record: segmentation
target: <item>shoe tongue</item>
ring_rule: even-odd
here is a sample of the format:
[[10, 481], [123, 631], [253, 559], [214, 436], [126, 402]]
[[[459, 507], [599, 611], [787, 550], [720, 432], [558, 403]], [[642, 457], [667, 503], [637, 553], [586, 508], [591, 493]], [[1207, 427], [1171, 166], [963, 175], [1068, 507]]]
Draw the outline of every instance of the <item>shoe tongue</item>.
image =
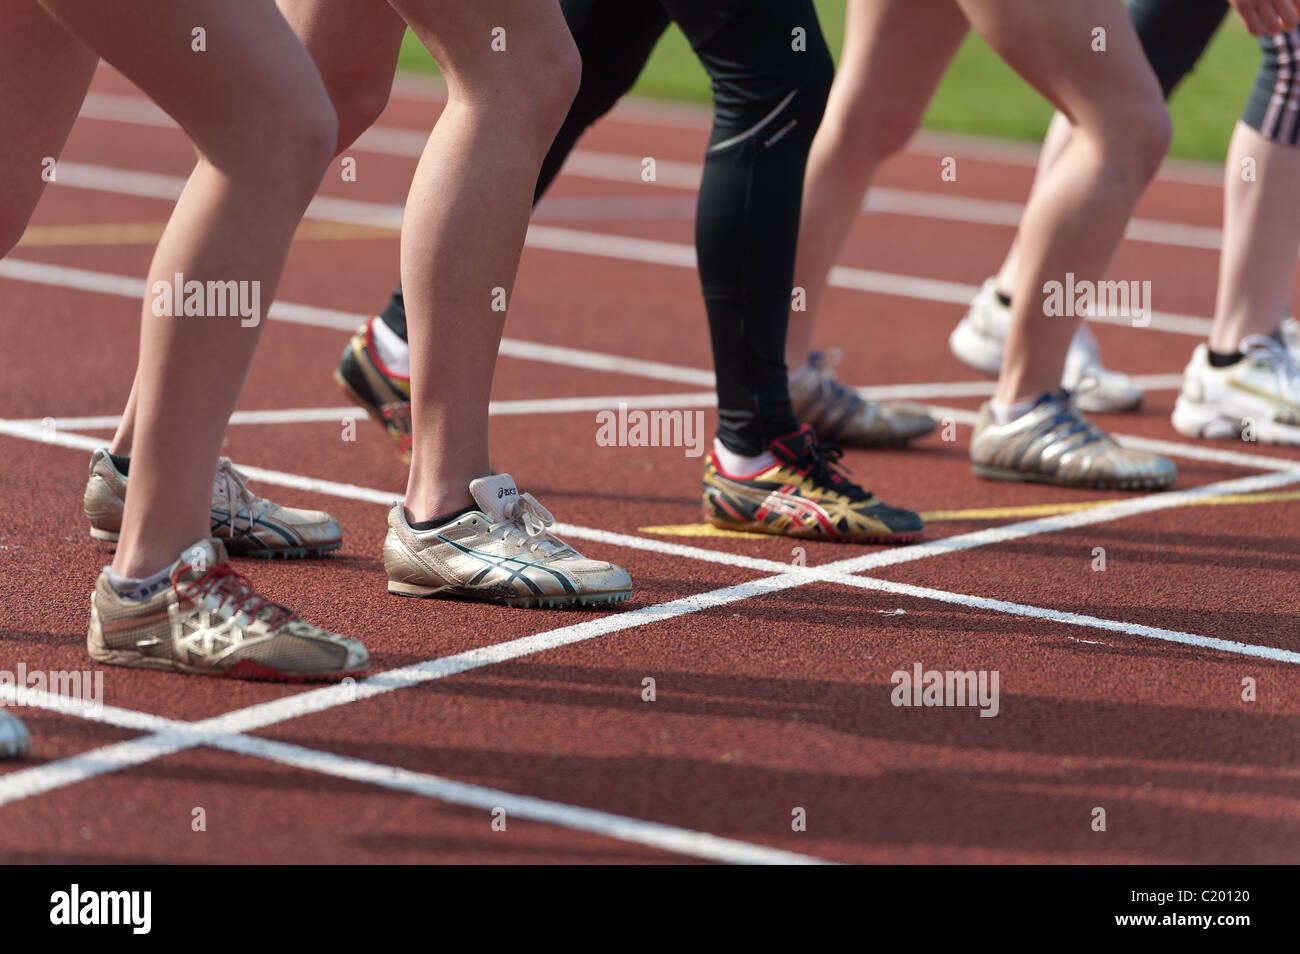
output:
[[201, 575], [214, 566], [227, 562], [228, 558], [227, 552], [222, 541], [216, 538], [206, 538], [198, 541], [182, 550], [178, 563], [187, 564], [190, 568], [186, 573], [196, 577]]
[[504, 514], [511, 505], [518, 500], [518, 490], [510, 474], [495, 474], [473, 480], [469, 486], [470, 493], [483, 513], [490, 517], [493, 523], [505, 522]]
[[796, 431], [791, 434], [773, 439], [770, 445], [770, 451], [780, 461], [787, 464], [793, 464], [807, 456], [815, 440], [815, 435], [810, 425], [804, 424]]

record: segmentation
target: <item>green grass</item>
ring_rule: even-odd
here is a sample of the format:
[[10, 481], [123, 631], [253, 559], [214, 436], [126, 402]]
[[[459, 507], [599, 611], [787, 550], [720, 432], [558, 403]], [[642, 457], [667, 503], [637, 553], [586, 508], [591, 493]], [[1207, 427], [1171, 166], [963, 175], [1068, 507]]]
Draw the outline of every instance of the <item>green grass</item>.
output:
[[[1030, 141], [1040, 140], [1053, 111], [1041, 97], [993, 54], [982, 41], [972, 35], [962, 47], [926, 115], [924, 125], [928, 129]], [[1258, 66], [1259, 54], [1256, 44], [1233, 15], [1218, 34], [1196, 70], [1177, 91], [1170, 106], [1176, 132], [1170, 154], [1181, 158], [1222, 161], [1233, 125], [1237, 119]], [[633, 91], [634, 95], [697, 102], [709, 102], [708, 79], [682, 34], [674, 26], [662, 39]], [[842, 39], [845, 0], [817, 0], [826, 39], [837, 58]], [[408, 33], [399, 63], [404, 70], [435, 71], [436, 67], [415, 38]]]

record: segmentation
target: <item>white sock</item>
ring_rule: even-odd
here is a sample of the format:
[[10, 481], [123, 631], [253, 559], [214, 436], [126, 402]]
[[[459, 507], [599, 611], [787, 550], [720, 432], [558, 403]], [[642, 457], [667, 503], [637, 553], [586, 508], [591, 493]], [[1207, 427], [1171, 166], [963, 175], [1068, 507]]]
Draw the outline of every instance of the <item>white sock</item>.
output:
[[110, 567], [105, 568], [108, 581], [119, 597], [134, 601], [144, 601], [163, 589], [170, 581], [171, 566], [167, 566], [155, 573], [143, 578], [130, 578], [119, 575]]
[[996, 424], [1001, 425], [1008, 424], [1026, 414], [1036, 403], [1037, 398], [1010, 405], [1004, 405], [995, 400], [990, 400], [990, 407]]
[[716, 437], [713, 444], [714, 453], [721, 468], [724, 472], [736, 477], [745, 477], [756, 474], [777, 464], [776, 458], [768, 451], [754, 457], [737, 454], [726, 448]]
[[371, 336], [378, 357], [383, 364], [392, 374], [403, 377], [409, 377], [410, 373], [409, 348], [408, 343], [399, 336], [379, 317], [371, 318]]

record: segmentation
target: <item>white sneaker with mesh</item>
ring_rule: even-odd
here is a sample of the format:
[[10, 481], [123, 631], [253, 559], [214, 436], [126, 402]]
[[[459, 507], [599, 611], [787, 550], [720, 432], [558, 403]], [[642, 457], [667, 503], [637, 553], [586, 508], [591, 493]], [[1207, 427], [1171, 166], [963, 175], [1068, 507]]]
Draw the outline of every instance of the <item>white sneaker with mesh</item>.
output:
[[1199, 344], [1184, 372], [1184, 382], [1172, 415], [1173, 427], [1185, 436], [1214, 439], [1244, 439], [1273, 444], [1300, 446], [1300, 359], [1271, 336], [1251, 335], [1238, 345], [1244, 358], [1228, 367], [1216, 367], [1209, 364], [1208, 345]]
[[[1142, 404], [1143, 392], [1128, 375], [1104, 367], [1095, 337], [1084, 321], [1079, 327], [1071, 343], [1062, 377], [1062, 387], [1071, 392], [1078, 407], [1086, 412], [1103, 413], [1135, 410]], [[970, 367], [994, 377], [999, 376], [1010, 320], [1010, 310], [998, 297], [994, 278], [986, 280], [973, 300], [968, 311], [950, 335], [949, 342], [952, 353]]]
[[1287, 315], [1282, 322], [1280, 332], [1282, 342], [1295, 359], [1300, 360], [1300, 323], [1294, 318]]
[[555, 519], [531, 494], [520, 494], [510, 474], [497, 474], [473, 480], [468, 488], [479, 509], [429, 530], [415, 530], [406, 519], [402, 503], [393, 506], [383, 550], [389, 593], [406, 596], [455, 598], [523, 607], [559, 607], [614, 603], [629, 599], [632, 583], [626, 571], [611, 563], [587, 559], [548, 531]]

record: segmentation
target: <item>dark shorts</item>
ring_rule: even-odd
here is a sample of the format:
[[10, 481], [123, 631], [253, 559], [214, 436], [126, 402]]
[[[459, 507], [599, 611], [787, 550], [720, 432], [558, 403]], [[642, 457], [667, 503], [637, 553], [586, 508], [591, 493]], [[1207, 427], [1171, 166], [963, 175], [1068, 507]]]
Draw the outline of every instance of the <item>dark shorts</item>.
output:
[[1296, 145], [1300, 140], [1300, 51], [1300, 29], [1288, 33], [1260, 38], [1262, 57], [1261, 66], [1241, 119], [1267, 138], [1281, 143]]

